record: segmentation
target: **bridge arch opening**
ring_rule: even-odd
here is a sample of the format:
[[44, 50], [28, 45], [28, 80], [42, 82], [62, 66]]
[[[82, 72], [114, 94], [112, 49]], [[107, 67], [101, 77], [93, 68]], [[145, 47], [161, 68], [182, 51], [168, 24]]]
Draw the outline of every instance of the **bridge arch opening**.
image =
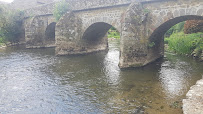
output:
[[46, 29], [45, 34], [45, 40], [48, 46], [49, 45], [54, 45], [55, 43], [55, 30], [56, 22], [53, 22], [49, 24]]
[[110, 28], [114, 28], [113, 30], [117, 32], [117, 36], [121, 37], [120, 36], [120, 33], [119, 33], [117, 28], [114, 27], [110, 24], [103, 22], [99, 22], [95, 23], [89, 26], [85, 31], [82, 37], [82, 40], [86, 43], [87, 47], [87, 48], [97, 51], [105, 50], [108, 49], [108, 34], [109, 34], [113, 31], [109, 31], [112, 29]]
[[182, 16], [171, 19], [170, 19], [162, 24], [154, 30], [154, 31], [149, 38], [149, 42], [154, 44], [152, 48], [150, 48], [150, 52], [151, 50], [153, 54], [152, 55], [152, 56], [156, 56], [158, 55], [160, 56], [156, 58], [163, 57], [164, 55], [164, 40], [165, 34], [170, 28], [179, 23], [182, 22], [189, 20], [203, 20], [203, 16], [191, 15], [185, 15], [187, 16]]

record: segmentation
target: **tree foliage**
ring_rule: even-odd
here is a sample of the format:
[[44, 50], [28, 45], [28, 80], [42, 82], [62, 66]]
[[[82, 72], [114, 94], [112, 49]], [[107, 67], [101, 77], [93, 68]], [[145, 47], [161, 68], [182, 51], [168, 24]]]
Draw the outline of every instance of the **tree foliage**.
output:
[[184, 26], [185, 22], [181, 22], [173, 26], [167, 31], [165, 35], [169, 37], [171, 35], [174, 33], [176, 33], [180, 32], [184, 30]]
[[199, 32], [203, 32], [203, 20], [190, 20], [186, 21], [186, 22], [184, 26], [184, 33], [187, 34], [195, 33]]
[[0, 39], [1, 43], [4, 42], [2, 43], [8, 42], [15, 43], [19, 41], [19, 37], [22, 31], [21, 28], [22, 26], [23, 12], [15, 10], [13, 10], [4, 5], [0, 5]]
[[57, 22], [69, 9], [69, 4], [65, 1], [67, 0], [63, 0], [59, 2], [55, 5], [54, 9], [54, 13], [53, 14]]

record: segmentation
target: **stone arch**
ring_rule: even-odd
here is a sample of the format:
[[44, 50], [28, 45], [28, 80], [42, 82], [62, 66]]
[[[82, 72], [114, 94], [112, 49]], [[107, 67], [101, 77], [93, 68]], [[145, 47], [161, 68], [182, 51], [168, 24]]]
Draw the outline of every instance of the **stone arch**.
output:
[[159, 7], [166, 7], [167, 5], [167, 8], [155, 8], [157, 9], [152, 8], [148, 7], [150, 11], [149, 16], [148, 14], [148, 19], [147, 23], [149, 23], [148, 30], [149, 31], [148, 34], [147, 38], [148, 40], [148, 44], [151, 43], [155, 43], [155, 44], [152, 48], [148, 48], [148, 58], [146, 58], [150, 61], [153, 61], [163, 56], [164, 54], [164, 35], [171, 27], [180, 22], [182, 22], [188, 20], [203, 20], [203, 6], [200, 1], [195, 2], [191, 0], [185, 1], [183, 2], [179, 0], [176, 2], [170, 2], [174, 5], [169, 6], [170, 3], [164, 3]]
[[26, 30], [25, 37], [26, 35], [26, 48], [35, 48], [48, 47], [52, 46], [51, 47], [54, 45], [50, 45], [50, 44], [51, 43], [47, 42], [46, 35], [46, 33], [45, 35], [48, 25], [50, 25], [50, 23], [54, 22], [54, 20], [52, 16], [36, 16], [32, 18], [27, 25]]
[[120, 23], [121, 19], [121, 15], [120, 14], [120, 18], [116, 19], [109, 18], [108, 16], [100, 17], [94, 17], [89, 20], [89, 21], [84, 24], [84, 30], [86, 30], [92, 26], [93, 25], [98, 23], [102, 23], [110, 25], [114, 27], [120, 32], [121, 32], [121, 21]]
[[[148, 27], [150, 32], [149, 36], [151, 40], [153, 37], [158, 35], [157, 32], [159, 32], [159, 36], [163, 36], [168, 29], [169, 29], [176, 24], [183, 21], [190, 20], [202, 20], [203, 18], [203, 6], [200, 2], [195, 3], [191, 0], [190, 0], [183, 2], [178, 0], [177, 3], [174, 3], [174, 6], [171, 6], [167, 8], [152, 10], [150, 13], [149, 18], [151, 18], [150, 26]], [[167, 3], [166, 3], [161, 7], [166, 6], [167, 6]], [[179, 2], [181, 3], [183, 4], [179, 4]]]
[[149, 50], [149, 53], [151, 53], [151, 57], [154, 58], [155, 56], [155, 59], [163, 56], [164, 54], [164, 35], [171, 27], [180, 22], [186, 21], [189, 20], [203, 20], [203, 16], [199, 15], [185, 15], [183, 16], [176, 17], [172, 18], [169, 18], [158, 26], [150, 35], [149, 38], [149, 43], [153, 43], [152, 42], [155, 44], [152, 49], [151, 47]]
[[[97, 20], [92, 18], [87, 20], [83, 18], [82, 14], [77, 13], [73, 12], [67, 12], [59, 21], [56, 26], [56, 55], [61, 55], [80, 54], [85, 54], [99, 51], [106, 50], [108, 47], [108, 39], [106, 38], [106, 34], [108, 30], [113, 26], [111, 25], [116, 25], [112, 21], [104, 22], [103, 23], [104, 20], [97, 19], [99, 20]], [[120, 30], [118, 25], [116, 28]], [[113, 20], [116, 21], [118, 20]]]
[[[123, 45], [121, 45], [121, 56], [119, 65], [124, 68], [127, 67], [138, 67], [146, 65], [150, 63], [163, 56], [163, 51], [164, 47], [163, 42], [164, 38], [163, 37], [165, 33], [169, 28], [178, 23], [186, 20], [197, 19], [203, 19], [203, 7], [200, 1], [197, 1], [197, 3], [193, 3], [192, 0], [184, 1], [179, 0], [175, 2], [174, 1], [158, 3], [148, 4], [136, 3], [132, 3], [129, 7], [125, 14], [125, 18], [123, 23], [122, 24], [121, 40]], [[149, 45], [153, 43], [155, 43], [155, 45], [151, 47], [152, 46]]]
[[108, 30], [113, 26], [109, 24], [104, 22], [96, 22], [98, 23], [94, 23], [88, 27], [85, 31], [82, 36], [82, 40], [84, 43], [85, 44], [84, 47], [86, 50], [92, 50], [92, 52], [94, 52], [108, 49], [108, 40], [107, 36]]

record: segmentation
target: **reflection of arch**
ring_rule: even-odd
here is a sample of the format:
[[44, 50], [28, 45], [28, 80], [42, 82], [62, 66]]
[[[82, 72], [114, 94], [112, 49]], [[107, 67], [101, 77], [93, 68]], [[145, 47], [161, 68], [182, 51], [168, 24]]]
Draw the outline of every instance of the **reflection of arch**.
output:
[[45, 40], [51, 41], [55, 41], [55, 28], [56, 22], [53, 22], [47, 26], [45, 33]]

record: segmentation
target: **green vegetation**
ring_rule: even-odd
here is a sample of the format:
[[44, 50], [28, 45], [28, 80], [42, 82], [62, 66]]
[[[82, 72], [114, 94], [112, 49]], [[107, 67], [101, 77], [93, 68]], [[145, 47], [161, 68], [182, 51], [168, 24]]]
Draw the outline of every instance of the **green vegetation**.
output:
[[55, 5], [54, 12], [53, 14], [57, 22], [69, 9], [69, 4], [65, 1], [67, 0], [63, 0], [59, 2]]
[[177, 24], [172, 27], [165, 33], [165, 37], [168, 37], [174, 33], [176, 33], [184, 31], [184, 26], [185, 22], [181, 22]]
[[150, 13], [150, 10], [149, 9], [145, 9], [143, 10], [144, 14], [146, 14]]
[[191, 54], [194, 50], [198, 52], [202, 51], [203, 49], [203, 38], [201, 37], [203, 34], [203, 33], [199, 32], [200, 33], [185, 34], [182, 32], [178, 32], [180, 33], [173, 33], [169, 38], [165, 38], [165, 43], [168, 44], [170, 52], [171, 51], [173, 51], [178, 54]]
[[0, 44], [8, 42], [15, 43], [19, 42], [19, 36], [21, 35], [22, 31], [21, 27], [22, 27], [23, 12], [15, 10], [10, 9], [6, 6], [2, 5], [0, 5]]
[[[168, 49], [166, 50], [171, 51], [177, 53], [177, 54], [190, 55], [194, 56], [195, 54], [195, 57], [199, 57], [200, 59], [200, 56], [203, 50], [203, 33], [201, 32], [193, 33], [189, 34], [185, 34], [184, 31], [186, 29], [185, 26], [185, 22], [182, 22], [177, 24], [170, 29], [169, 29], [165, 35], [164, 43], [168, 45]], [[188, 27], [187, 28], [188, 30]]]
[[113, 26], [108, 32], [108, 38], [120, 38], [120, 34]]
[[149, 48], [151, 48], [155, 46], [155, 42], [150, 42], [148, 45]]

